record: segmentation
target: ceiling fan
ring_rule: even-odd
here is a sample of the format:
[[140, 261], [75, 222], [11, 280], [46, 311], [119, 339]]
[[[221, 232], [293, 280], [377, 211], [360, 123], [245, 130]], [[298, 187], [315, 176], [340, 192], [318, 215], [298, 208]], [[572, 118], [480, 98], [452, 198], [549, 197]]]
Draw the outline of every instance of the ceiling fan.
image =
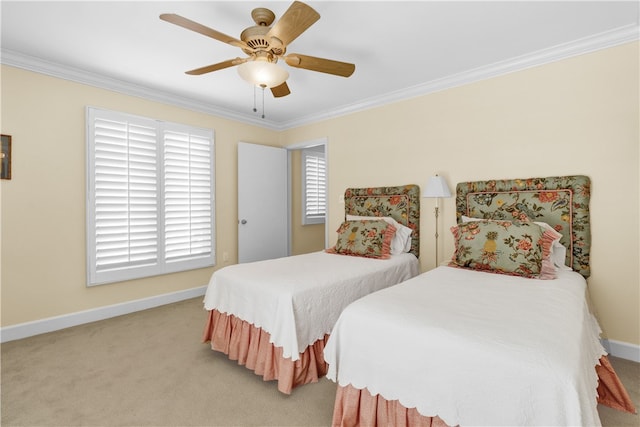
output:
[[355, 70], [354, 64], [294, 53], [286, 54], [287, 46], [321, 17], [313, 8], [299, 1], [294, 1], [277, 22], [271, 26], [275, 19], [275, 14], [267, 8], [256, 8], [250, 13], [256, 24], [243, 30], [239, 40], [176, 14], [161, 14], [160, 19], [204, 35], [239, 48], [249, 56], [244, 58], [239, 57], [185, 72], [191, 75], [200, 75], [234, 66], [239, 66], [238, 70], [241, 77], [262, 88], [269, 87], [274, 97], [282, 97], [291, 93], [286, 81], [288, 72], [275, 64], [282, 58], [289, 66], [345, 77], [349, 77]]

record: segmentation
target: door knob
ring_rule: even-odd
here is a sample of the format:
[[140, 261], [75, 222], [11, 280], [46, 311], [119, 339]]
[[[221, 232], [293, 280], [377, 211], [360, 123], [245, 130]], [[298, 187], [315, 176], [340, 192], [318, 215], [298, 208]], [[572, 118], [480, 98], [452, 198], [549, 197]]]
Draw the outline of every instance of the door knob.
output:
[[240, 224], [244, 224], [243, 225], [247, 223], [248, 222], [244, 219], [243, 218], [240, 222], [242, 223]]

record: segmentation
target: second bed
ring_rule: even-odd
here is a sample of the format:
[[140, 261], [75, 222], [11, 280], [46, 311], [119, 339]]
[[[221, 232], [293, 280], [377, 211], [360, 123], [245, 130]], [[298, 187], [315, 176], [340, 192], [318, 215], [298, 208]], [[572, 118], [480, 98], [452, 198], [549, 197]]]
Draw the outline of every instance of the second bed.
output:
[[212, 276], [203, 301], [208, 314], [202, 341], [211, 343], [212, 349], [222, 352], [267, 380], [278, 380], [278, 391], [289, 394], [296, 386], [316, 381], [326, 374], [327, 366], [323, 354], [324, 347], [333, 326], [345, 306], [363, 296], [414, 277], [419, 273], [419, 236], [420, 190], [416, 184], [396, 187], [352, 188], [345, 190], [345, 220], [338, 230], [338, 240], [331, 250], [263, 261], [234, 265], [218, 270]]

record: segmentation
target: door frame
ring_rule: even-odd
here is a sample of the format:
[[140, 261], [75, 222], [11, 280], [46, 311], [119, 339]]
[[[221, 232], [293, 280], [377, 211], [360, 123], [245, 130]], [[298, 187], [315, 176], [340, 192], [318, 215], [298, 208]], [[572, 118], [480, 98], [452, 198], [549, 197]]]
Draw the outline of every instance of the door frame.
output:
[[293, 246], [292, 237], [293, 233], [291, 232], [292, 222], [291, 214], [292, 212], [292, 174], [292, 151], [301, 150], [306, 148], [320, 145], [324, 147], [325, 159], [325, 164], [327, 180], [325, 192], [326, 196], [327, 215], [325, 219], [324, 235], [325, 239], [324, 247], [328, 249], [329, 239], [328, 227], [329, 197], [329, 190], [328, 192], [329, 182], [328, 140], [325, 136], [321, 138], [299, 142], [288, 145], [284, 147], [287, 151], [288, 161], [288, 210], [289, 214], [288, 218], [289, 242], [289, 254]]

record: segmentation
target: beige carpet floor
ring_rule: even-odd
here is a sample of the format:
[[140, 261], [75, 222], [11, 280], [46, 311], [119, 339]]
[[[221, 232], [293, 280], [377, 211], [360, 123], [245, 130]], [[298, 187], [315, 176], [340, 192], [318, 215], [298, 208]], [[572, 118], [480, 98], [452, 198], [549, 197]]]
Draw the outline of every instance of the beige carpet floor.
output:
[[[330, 426], [336, 385], [327, 379], [296, 389], [288, 396], [278, 392], [274, 382], [263, 382], [261, 378], [199, 342], [206, 315], [202, 308], [201, 297], [153, 309], [2, 344], [1, 351], [1, 425], [15, 426]], [[640, 364], [612, 357], [612, 363], [638, 407], [640, 395]], [[640, 426], [639, 416], [599, 407], [604, 426]]]

